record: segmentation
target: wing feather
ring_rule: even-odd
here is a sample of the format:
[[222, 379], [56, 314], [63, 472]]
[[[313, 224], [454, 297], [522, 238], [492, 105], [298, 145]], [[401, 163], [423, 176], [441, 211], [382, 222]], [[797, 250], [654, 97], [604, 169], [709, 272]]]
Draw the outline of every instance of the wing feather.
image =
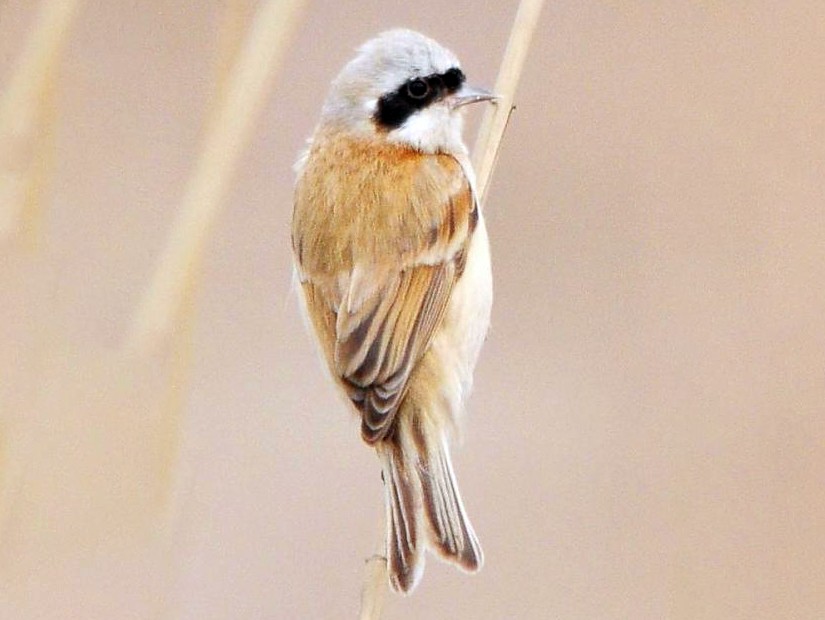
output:
[[[404, 175], [416, 181], [401, 189], [398, 182], [379, 178], [384, 170], [398, 170], [390, 167], [376, 168], [363, 184], [377, 183], [394, 189], [385, 196], [386, 204], [373, 204], [368, 200], [350, 212], [339, 203], [349, 196], [325, 195], [306, 188], [313, 185], [312, 174], [323, 176], [326, 187], [330, 187], [329, 174], [365, 174], [360, 169], [343, 172], [328, 168], [316, 170], [309, 163], [297, 189], [292, 242], [309, 312], [333, 374], [362, 416], [362, 435], [370, 444], [387, 436], [392, 430], [394, 417], [418, 362], [427, 350], [445, 314], [455, 282], [461, 277], [465, 254], [475, 227], [476, 205], [471, 185], [461, 164], [449, 156], [413, 156], [406, 152], [402, 164], [411, 168]], [[380, 229], [380, 222], [391, 222], [391, 229]], [[369, 215], [370, 208], [386, 215]], [[357, 230], [370, 226], [369, 235]]]
[[454, 281], [455, 267], [452, 260], [440, 264], [413, 267], [392, 276], [386, 287], [396, 291], [395, 295], [377, 295], [367, 300], [368, 310], [358, 315], [362, 322], [357, 328], [350, 330], [347, 338], [336, 342], [335, 356], [341, 377], [355, 388], [358, 398], [352, 400], [362, 413], [364, 435], [369, 440], [374, 440], [388, 433], [394, 413], [405, 393], [410, 376], [416, 364], [428, 347], [446, 309]]

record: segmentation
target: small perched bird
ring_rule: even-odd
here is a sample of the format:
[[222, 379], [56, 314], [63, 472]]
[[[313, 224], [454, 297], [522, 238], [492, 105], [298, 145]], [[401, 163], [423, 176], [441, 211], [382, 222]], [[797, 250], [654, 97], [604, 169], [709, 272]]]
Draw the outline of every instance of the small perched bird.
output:
[[449, 51], [416, 31], [390, 30], [365, 43], [332, 83], [318, 125], [298, 162], [292, 228], [292, 250], [305, 308], [332, 377], [361, 420], [361, 438], [376, 449], [382, 463], [386, 510], [386, 551], [390, 584], [397, 592], [409, 593], [422, 578], [425, 548], [468, 571], [477, 571], [483, 564], [482, 551], [461, 499], [450, 456], [478, 355], [488, 329], [492, 299], [492, 283], [488, 239], [474, 187], [474, 175], [462, 137], [462, 113], [466, 104], [495, 99], [491, 92], [467, 86], [458, 59]]

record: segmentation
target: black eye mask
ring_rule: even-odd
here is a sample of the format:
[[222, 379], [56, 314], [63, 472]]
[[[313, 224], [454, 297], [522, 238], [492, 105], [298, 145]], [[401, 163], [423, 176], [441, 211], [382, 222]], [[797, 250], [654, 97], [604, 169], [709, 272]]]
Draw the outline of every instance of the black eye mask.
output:
[[404, 124], [411, 115], [437, 101], [459, 90], [465, 81], [465, 76], [459, 68], [454, 67], [443, 73], [408, 80], [396, 90], [382, 96], [379, 100], [373, 119], [379, 127], [388, 131], [399, 127]]

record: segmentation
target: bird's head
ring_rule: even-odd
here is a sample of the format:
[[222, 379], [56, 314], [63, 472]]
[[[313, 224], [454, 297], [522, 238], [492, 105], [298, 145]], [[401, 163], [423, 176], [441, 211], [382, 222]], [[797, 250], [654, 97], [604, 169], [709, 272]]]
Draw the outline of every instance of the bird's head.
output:
[[344, 130], [360, 136], [376, 137], [428, 153], [458, 153], [466, 150], [461, 137], [463, 108], [466, 104], [496, 99], [493, 94], [485, 90], [468, 86], [459, 62], [454, 54], [431, 39], [411, 30], [397, 29], [382, 33], [360, 47], [355, 58], [348, 63], [334, 80], [323, 108], [322, 123], [333, 123]]

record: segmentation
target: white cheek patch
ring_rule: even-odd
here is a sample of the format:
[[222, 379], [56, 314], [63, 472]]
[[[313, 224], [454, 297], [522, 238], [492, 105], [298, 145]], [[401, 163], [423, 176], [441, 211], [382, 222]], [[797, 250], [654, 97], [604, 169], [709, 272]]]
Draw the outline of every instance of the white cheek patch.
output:
[[416, 149], [426, 153], [446, 152], [451, 153], [460, 152], [464, 149], [461, 136], [462, 124], [462, 117], [458, 114], [452, 113], [448, 107], [441, 105], [432, 105], [413, 114], [398, 128], [389, 132], [388, 139], [393, 142], [409, 145]]
[[368, 99], [363, 102], [362, 106], [365, 113], [370, 117], [374, 115], [377, 110], [378, 100], [373, 98], [374, 99]]

